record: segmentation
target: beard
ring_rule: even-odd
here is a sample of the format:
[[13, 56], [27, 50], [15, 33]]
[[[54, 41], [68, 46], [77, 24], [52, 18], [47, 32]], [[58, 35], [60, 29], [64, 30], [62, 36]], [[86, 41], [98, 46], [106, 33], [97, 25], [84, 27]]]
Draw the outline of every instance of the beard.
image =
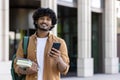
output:
[[46, 24], [40, 24], [42, 25], [37, 25], [39, 30], [45, 31], [49, 31], [50, 27]]

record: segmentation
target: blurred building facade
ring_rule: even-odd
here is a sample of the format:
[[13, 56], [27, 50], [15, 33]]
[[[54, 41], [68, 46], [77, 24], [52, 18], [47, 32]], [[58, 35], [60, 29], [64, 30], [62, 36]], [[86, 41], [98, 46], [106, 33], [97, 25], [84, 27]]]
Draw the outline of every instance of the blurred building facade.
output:
[[66, 43], [67, 43], [70, 60], [70, 66], [71, 66], [69, 71], [68, 76], [76, 76], [87, 77], [92, 76], [97, 73], [111, 74], [118, 73], [119, 73], [119, 66], [120, 50], [119, 52], [120, 44], [120, 37], [119, 39], [120, 33], [120, 1], [118, 0], [0, 0], [0, 67], [1, 65], [0, 73], [0, 77], [5, 80], [10, 80], [11, 76], [10, 75], [11, 60], [14, 53], [16, 52], [17, 46], [19, 42], [23, 37], [25, 35], [29, 36], [35, 32], [35, 28], [34, 28], [32, 19], [32, 15], [35, 9], [39, 7], [48, 7], [54, 10], [57, 14], [58, 19], [58, 23], [54, 29], [52, 31], [54, 34], [65, 39]]

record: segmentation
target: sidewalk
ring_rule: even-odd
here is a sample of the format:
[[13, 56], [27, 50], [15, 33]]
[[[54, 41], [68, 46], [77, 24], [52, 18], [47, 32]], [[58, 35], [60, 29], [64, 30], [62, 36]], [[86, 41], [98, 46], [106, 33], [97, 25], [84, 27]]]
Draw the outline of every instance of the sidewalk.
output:
[[60, 79], [63, 80], [120, 80], [120, 73], [118, 74], [95, 74], [94, 76], [90, 77], [84, 77], [86, 78], [80, 77], [67, 77]]

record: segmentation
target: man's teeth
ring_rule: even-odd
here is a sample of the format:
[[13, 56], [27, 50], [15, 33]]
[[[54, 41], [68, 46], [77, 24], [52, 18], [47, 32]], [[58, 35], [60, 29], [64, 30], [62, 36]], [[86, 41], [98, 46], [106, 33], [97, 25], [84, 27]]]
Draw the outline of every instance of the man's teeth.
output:
[[41, 25], [44, 26], [48, 26], [45, 24]]

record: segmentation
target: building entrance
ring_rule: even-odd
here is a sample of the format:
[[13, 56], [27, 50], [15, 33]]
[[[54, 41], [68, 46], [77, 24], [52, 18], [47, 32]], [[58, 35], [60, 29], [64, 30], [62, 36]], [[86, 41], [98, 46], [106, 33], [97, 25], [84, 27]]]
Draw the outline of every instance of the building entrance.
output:
[[59, 18], [58, 22], [58, 26], [57, 30], [58, 32], [58, 36], [63, 38], [66, 42], [67, 43], [68, 51], [70, 59], [70, 69], [68, 74], [69, 76], [76, 75], [77, 70], [76, 72], [77, 66], [77, 10], [76, 8], [72, 8], [60, 6], [58, 6], [58, 20]]
[[92, 56], [94, 59], [94, 73], [102, 73], [103, 71], [103, 61], [102, 46], [102, 15], [98, 13], [92, 13]]

